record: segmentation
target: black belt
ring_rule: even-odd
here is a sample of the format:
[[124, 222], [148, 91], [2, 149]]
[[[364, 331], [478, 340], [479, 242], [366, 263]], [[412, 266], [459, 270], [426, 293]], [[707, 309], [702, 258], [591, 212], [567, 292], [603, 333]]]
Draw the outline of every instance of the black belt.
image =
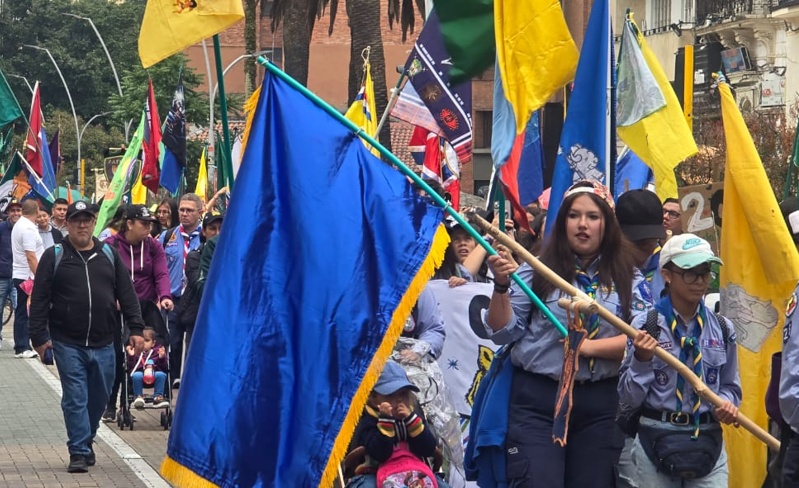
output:
[[[695, 424], [695, 417], [693, 414], [682, 412], [663, 411], [647, 408], [643, 408], [641, 412], [641, 416], [651, 419], [670, 423], [679, 426], [689, 426]], [[709, 411], [698, 414], [699, 424], [716, 423], [718, 422]]]

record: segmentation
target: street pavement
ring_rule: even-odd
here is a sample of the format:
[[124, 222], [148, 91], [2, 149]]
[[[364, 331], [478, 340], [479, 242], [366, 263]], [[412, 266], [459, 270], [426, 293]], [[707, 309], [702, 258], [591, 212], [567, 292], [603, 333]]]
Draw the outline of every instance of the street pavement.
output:
[[[160, 410], [132, 411], [135, 417], [134, 430], [120, 431], [115, 423], [101, 426], [96, 439], [95, 450], [98, 463], [85, 474], [68, 474], [66, 468], [69, 458], [66, 443], [66, 432], [60, 405], [61, 390], [55, 367], [43, 365], [38, 359], [18, 359], [14, 357], [13, 342], [4, 340], [0, 352], [0, 486], [8, 488], [80, 488], [87, 487], [166, 488], [170, 486], [158, 473], [159, 466], [165, 456], [168, 434], [160, 425]], [[12, 335], [10, 322], [6, 328], [6, 337]]]

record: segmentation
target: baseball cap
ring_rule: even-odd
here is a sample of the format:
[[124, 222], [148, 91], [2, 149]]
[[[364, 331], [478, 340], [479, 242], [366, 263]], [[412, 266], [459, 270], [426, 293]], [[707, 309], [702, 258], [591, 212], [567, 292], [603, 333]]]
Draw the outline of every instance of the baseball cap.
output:
[[392, 360], [388, 360], [378, 380], [373, 389], [377, 393], [383, 395], [390, 395], [404, 388], [409, 388], [416, 392], [420, 392], [419, 388], [409, 381], [404, 370], [399, 364]]
[[149, 222], [156, 222], [157, 220], [152, 214], [148, 208], [144, 205], [137, 204], [135, 205], [131, 205], [128, 207], [125, 215], [127, 219], [136, 219]]
[[95, 217], [98, 211], [97, 206], [84, 201], [77, 201], [72, 204], [68, 206], [66, 217], [67, 221], [78, 215], [83, 214], [87, 214], [93, 217]]
[[672, 237], [661, 247], [659, 267], [662, 269], [667, 263], [672, 262], [678, 267], [682, 269], [689, 269], [704, 263], [714, 262], [720, 264], [724, 264], [721, 260], [715, 256], [709, 243], [705, 240], [693, 234], [687, 233]]
[[662, 206], [657, 195], [649, 190], [637, 189], [625, 192], [619, 197], [616, 206], [616, 216], [622, 231], [629, 240], [636, 241], [647, 239], [665, 239], [666, 233], [663, 224], [663, 215]]
[[202, 223], [202, 227], [204, 228], [216, 221], [220, 221], [224, 219], [224, 214], [216, 212], [207, 212], [203, 218]]
[[13, 207], [20, 207], [21, 209], [21, 202], [20, 202], [15, 198], [14, 198], [10, 200], [5, 209], [5, 213], [9, 213], [7, 212]]

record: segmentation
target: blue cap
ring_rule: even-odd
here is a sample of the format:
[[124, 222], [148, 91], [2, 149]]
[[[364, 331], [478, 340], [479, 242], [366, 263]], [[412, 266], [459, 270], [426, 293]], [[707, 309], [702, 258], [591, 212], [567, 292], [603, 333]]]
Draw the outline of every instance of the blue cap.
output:
[[404, 369], [397, 363], [389, 359], [386, 363], [381, 375], [375, 385], [373, 390], [380, 395], [390, 395], [404, 388], [409, 388], [416, 392], [420, 392], [419, 388], [409, 381]]

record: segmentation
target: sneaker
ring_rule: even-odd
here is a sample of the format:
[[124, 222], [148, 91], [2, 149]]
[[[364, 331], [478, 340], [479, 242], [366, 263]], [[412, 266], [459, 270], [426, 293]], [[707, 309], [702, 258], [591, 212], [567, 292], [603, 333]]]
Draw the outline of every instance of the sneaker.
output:
[[94, 466], [96, 463], [96, 456], [93, 447], [90, 442], [89, 450], [90, 448], [90, 452], [89, 454], [85, 456], [85, 461], [87, 466]]
[[17, 358], [29, 359], [38, 358], [38, 354], [34, 351], [30, 350], [26, 350], [22, 352], [14, 355]]
[[143, 409], [145, 405], [145, 401], [143, 397], [142, 396], [138, 396], [132, 403], [132, 407], [139, 409]]
[[74, 454], [70, 454], [70, 461], [67, 469], [69, 473], [86, 473], [88, 470], [87, 461], [85, 455]]
[[102, 417], [102, 421], [107, 422], [112, 422], [116, 421], [116, 408], [114, 407], [108, 407], [105, 411]]
[[178, 389], [180, 388], [181, 380], [180, 378], [177, 378], [173, 380], [172, 387], [174, 389]]
[[164, 408], [170, 406], [170, 404], [162, 395], [158, 395], [153, 398], [153, 407], [156, 408]]

